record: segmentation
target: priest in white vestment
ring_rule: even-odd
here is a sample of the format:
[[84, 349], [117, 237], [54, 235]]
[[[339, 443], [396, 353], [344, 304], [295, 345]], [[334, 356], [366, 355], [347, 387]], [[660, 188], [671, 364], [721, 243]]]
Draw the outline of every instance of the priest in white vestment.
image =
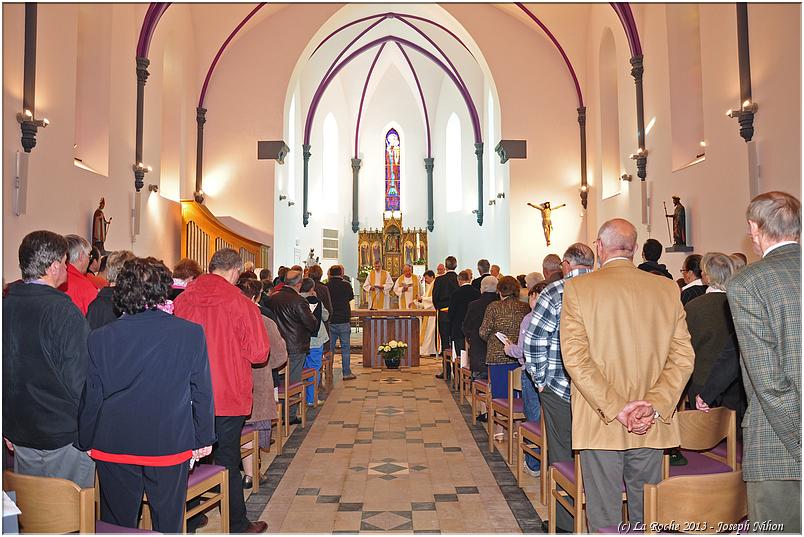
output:
[[[440, 352], [440, 345], [436, 333], [436, 317], [422, 317], [420, 329], [420, 355], [425, 356], [438, 355]], [[435, 279], [435, 273], [431, 270], [424, 272], [425, 290], [424, 295], [416, 299], [415, 303], [418, 308], [435, 310], [432, 299], [432, 292]]]
[[417, 307], [414, 302], [421, 295], [419, 278], [413, 272], [412, 265], [406, 263], [403, 267], [403, 274], [397, 279], [393, 289], [394, 294], [399, 297], [399, 309], [408, 309]]
[[369, 309], [376, 310], [389, 309], [390, 297], [390, 292], [394, 285], [393, 279], [388, 271], [382, 269], [382, 265], [380, 260], [374, 260], [374, 269], [369, 274], [364, 283], [363, 288], [368, 294], [368, 301]]

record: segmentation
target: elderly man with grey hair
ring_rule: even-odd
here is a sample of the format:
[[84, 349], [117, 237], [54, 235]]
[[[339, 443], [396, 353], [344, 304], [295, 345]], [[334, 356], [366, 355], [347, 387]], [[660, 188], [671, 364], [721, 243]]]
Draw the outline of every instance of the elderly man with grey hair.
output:
[[482, 280], [485, 276], [490, 275], [490, 270], [491, 266], [488, 259], [480, 259], [477, 263], [477, 267], [479, 275], [478, 277], [473, 279], [471, 283], [474, 288], [480, 293], [480, 285]]
[[91, 249], [89, 242], [81, 236], [71, 234], [64, 237], [67, 241], [68, 249], [67, 280], [59, 289], [67, 294], [85, 316], [90, 304], [97, 297], [98, 289], [86, 275], [86, 271], [90, 261], [89, 256]]
[[[582, 243], [575, 243], [567, 249], [560, 264], [563, 278], [546, 286], [536, 301], [530, 322], [524, 334], [523, 352], [527, 374], [523, 374], [523, 395], [527, 409], [529, 399], [537, 399], [532, 405], [537, 410], [534, 414], [537, 419], [540, 401], [547, 430], [548, 454], [548, 466], [557, 462], [572, 461], [572, 422], [570, 402], [570, 382], [563, 364], [560, 341], [560, 321], [565, 283], [573, 278], [583, 275], [593, 270], [595, 257], [592, 249]], [[556, 526], [561, 530], [572, 531], [572, 516], [560, 505], [556, 512]], [[540, 393], [539, 397], [525, 393], [534, 386]], [[527, 468], [533, 470], [537, 463], [526, 458]]]
[[562, 268], [562, 260], [557, 254], [548, 254], [543, 260], [542, 264], [543, 272], [543, 278], [548, 284], [557, 281], [563, 277]]
[[784, 192], [767, 192], [756, 197], [750, 202], [746, 214], [749, 230], [755, 251], [762, 259], [740, 270], [727, 285], [727, 295], [739, 343], [742, 368], [748, 402], [748, 408], [743, 425], [744, 456], [742, 463], [743, 477], [747, 483], [748, 513], [751, 520], [770, 520], [781, 525], [783, 533], [801, 533], [801, 358], [802, 354], [801, 327], [801, 205], [798, 199]]
[[674, 417], [677, 404], [692, 372], [695, 358], [677, 285], [671, 280], [639, 270], [632, 262], [637, 246], [637, 229], [627, 220], [617, 218], [604, 222], [594, 243], [601, 269], [565, 282], [560, 319], [560, 344], [564, 366], [571, 380], [572, 447], [580, 452], [587, 503], [587, 516], [590, 534], [618, 524], [622, 519], [622, 484], [627, 489], [629, 521], [643, 523], [643, 485], [658, 483], [662, 477], [663, 450], [680, 444], [679, 426]]

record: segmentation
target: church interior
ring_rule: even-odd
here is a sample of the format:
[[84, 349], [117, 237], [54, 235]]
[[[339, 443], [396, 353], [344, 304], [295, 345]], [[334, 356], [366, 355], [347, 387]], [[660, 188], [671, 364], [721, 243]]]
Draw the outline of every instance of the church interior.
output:
[[[801, 5], [793, 3], [290, 3], [3, 3], [3, 284], [21, 279], [17, 253], [24, 236], [41, 228], [95, 242], [100, 199], [104, 249], [160, 259], [169, 268], [188, 257], [205, 269], [216, 249], [235, 248], [254, 270], [319, 264], [325, 274], [336, 265], [355, 283], [355, 311], [370, 308], [361, 286], [376, 260], [396, 280], [410, 264], [417, 279], [453, 255], [459, 272], [487, 258], [506, 276], [542, 271], [542, 260], [578, 242], [592, 246], [602, 223], [620, 217], [636, 226], [639, 246], [651, 237], [663, 245], [661, 260], [675, 281], [689, 253], [744, 252], [750, 262], [758, 261], [746, 223], [746, 207], [757, 194], [779, 190], [801, 198]], [[368, 359], [368, 318], [354, 322], [352, 366], [358, 379], [344, 383], [340, 352], [322, 370], [321, 402], [308, 409], [305, 426], [292, 425], [262, 457], [254, 487], [245, 491], [249, 520], [266, 520], [270, 533], [538, 533], [556, 508], [544, 463], [539, 477], [522, 472], [524, 432], [495, 441], [491, 424], [477, 422], [470, 380], [464, 381], [459, 358], [415, 354], [415, 365], [392, 371]], [[227, 529], [215, 507], [202, 533]], [[373, 327], [371, 337], [402, 333]], [[446, 367], [450, 382], [433, 378]], [[406, 307], [394, 297], [390, 309]]]

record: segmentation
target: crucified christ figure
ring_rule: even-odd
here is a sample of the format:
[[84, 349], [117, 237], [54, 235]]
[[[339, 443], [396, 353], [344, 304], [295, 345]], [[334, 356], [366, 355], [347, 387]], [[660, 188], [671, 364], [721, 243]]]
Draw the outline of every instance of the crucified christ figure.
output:
[[567, 204], [563, 204], [551, 208], [550, 202], [546, 201], [541, 204], [535, 205], [531, 203], [527, 203], [528, 206], [540, 210], [542, 217], [542, 224], [547, 246], [550, 246], [550, 234], [552, 230], [551, 212], [563, 207]]

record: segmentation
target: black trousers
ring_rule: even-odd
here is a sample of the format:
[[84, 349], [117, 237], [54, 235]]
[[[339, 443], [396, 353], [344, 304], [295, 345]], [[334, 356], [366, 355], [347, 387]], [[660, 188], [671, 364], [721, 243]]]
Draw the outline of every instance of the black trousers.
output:
[[449, 319], [447, 311], [438, 311], [438, 330], [440, 338], [442, 352], [451, 348], [451, 344], [452, 340]]
[[230, 533], [243, 533], [249, 524], [246, 514], [246, 510], [243, 492], [242, 478], [240, 472], [241, 457], [240, 450], [240, 437], [247, 416], [215, 416], [215, 427], [218, 443], [213, 453], [214, 463], [227, 468], [229, 483], [229, 515]]
[[177, 465], [164, 467], [143, 466], [96, 461], [101, 495], [101, 520], [116, 525], [131, 528], [137, 528], [144, 491], [147, 495], [154, 530], [161, 533], [182, 533], [184, 507], [186, 499], [189, 461]]

